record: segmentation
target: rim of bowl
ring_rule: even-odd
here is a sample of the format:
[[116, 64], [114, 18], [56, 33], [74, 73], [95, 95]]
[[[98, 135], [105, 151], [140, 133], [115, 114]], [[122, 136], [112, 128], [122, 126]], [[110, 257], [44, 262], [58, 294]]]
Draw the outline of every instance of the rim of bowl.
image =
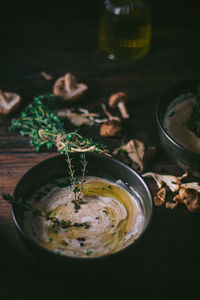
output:
[[[177, 147], [184, 152], [185, 152], [190, 155], [195, 157], [196, 159], [200, 159], [200, 154], [186, 148], [173, 139], [164, 128], [163, 123], [161, 119], [160, 112], [160, 107], [162, 103], [164, 98], [166, 97], [168, 93], [175, 91], [178, 87], [185, 86], [183, 85], [191, 83], [199, 82], [199, 80], [192, 80], [190, 81], [186, 81], [178, 83], [180, 84], [175, 84], [170, 88], [166, 89], [160, 97], [158, 102], [156, 106], [156, 120], [158, 124], [162, 131], [170, 141], [173, 144]], [[172, 101], [179, 96], [174, 96], [174, 97], [169, 103], [165, 111], [166, 114], [167, 109]], [[188, 92], [189, 94], [189, 91]]]
[[[107, 159], [113, 160], [123, 167], [127, 168], [130, 171], [141, 181], [148, 195], [150, 202], [150, 207], [151, 209], [149, 213], [149, 219], [140, 235], [129, 245], [124, 248], [123, 248], [118, 251], [113, 253], [109, 253], [105, 255], [94, 257], [75, 257], [66, 255], [62, 255], [58, 253], [52, 251], [42, 246], [34, 240], [29, 237], [21, 227], [18, 223], [14, 211], [16, 206], [12, 204], [11, 214], [12, 212], [12, 217], [14, 221], [15, 225], [24, 238], [26, 239], [32, 244], [44, 252], [53, 256], [58, 257], [61, 259], [68, 260], [66, 259], [75, 260], [86, 261], [99, 260], [108, 259], [109, 257], [113, 257], [118, 255], [123, 252], [125, 253], [129, 249], [135, 245], [140, 240], [141, 240], [149, 228], [152, 219], [153, 213], [153, 201], [152, 194], [147, 184], [140, 174], [139, 173], [122, 162], [110, 156], [109, 156], [102, 154], [90, 152], [85, 153], [94, 156], [101, 156]], [[64, 157], [64, 154], [60, 154], [55, 156], [54, 156], [41, 161], [32, 167], [21, 177], [16, 186], [14, 190], [14, 196], [18, 187], [18, 186], [23, 179], [25, 177], [40, 165], [41, 165], [45, 162], [47, 162], [60, 157]], [[77, 152], [75, 153], [79, 154], [81, 153]]]

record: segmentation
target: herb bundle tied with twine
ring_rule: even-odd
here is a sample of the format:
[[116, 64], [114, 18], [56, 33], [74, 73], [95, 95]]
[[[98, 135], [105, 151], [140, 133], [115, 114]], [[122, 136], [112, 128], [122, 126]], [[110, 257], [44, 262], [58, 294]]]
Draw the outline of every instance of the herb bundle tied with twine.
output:
[[27, 106], [23, 112], [21, 113], [21, 117], [17, 119], [13, 119], [10, 127], [10, 131], [19, 131], [21, 135], [25, 136], [29, 136], [31, 145], [35, 147], [37, 152], [46, 146], [47, 149], [53, 148], [57, 148], [58, 151], [63, 154], [66, 154], [70, 152], [94, 152], [107, 154], [106, 146], [95, 142], [91, 139], [86, 138], [80, 135], [77, 130], [67, 133], [64, 128], [62, 121], [60, 119], [53, 111], [47, 103], [53, 102], [55, 100], [55, 96], [52, 94], [48, 95], [42, 95], [35, 97], [33, 102]]

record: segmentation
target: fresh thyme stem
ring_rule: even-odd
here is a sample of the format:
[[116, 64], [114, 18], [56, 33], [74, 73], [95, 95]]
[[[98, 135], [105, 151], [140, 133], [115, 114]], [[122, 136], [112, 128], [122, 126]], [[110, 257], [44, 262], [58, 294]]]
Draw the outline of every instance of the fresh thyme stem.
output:
[[33, 209], [29, 200], [22, 201], [24, 200], [21, 198], [20, 198], [16, 200], [14, 196], [13, 196], [8, 193], [3, 193], [1, 197], [9, 203], [12, 204], [20, 205], [19, 206], [27, 210], [29, 210], [33, 212], [33, 216], [35, 217], [40, 216], [51, 222], [51, 226], [53, 231], [56, 232], [61, 229], [66, 229], [70, 227], [82, 227], [86, 229], [88, 229], [90, 226], [91, 225], [87, 222], [81, 223], [72, 223], [72, 221], [70, 220], [68, 220], [58, 219], [55, 215], [54, 216], [52, 211], [49, 211], [45, 213], [42, 213], [42, 211], [38, 209], [37, 210]]
[[81, 204], [83, 204], [82, 195], [83, 186], [86, 180], [85, 178], [86, 172], [87, 163], [85, 154], [81, 154], [81, 161], [82, 167], [81, 171], [82, 173], [82, 177], [80, 181], [81, 182], [78, 182], [77, 199], [75, 205], [75, 212], [76, 212], [81, 208]]
[[83, 186], [86, 180], [85, 179], [87, 162], [86, 159], [85, 154], [81, 154], [81, 162], [82, 166], [81, 173], [82, 171], [82, 176], [80, 180], [76, 177], [75, 176], [75, 171], [72, 164], [72, 158], [70, 158], [68, 151], [66, 154], [67, 159], [66, 159], [69, 171], [70, 179], [71, 190], [73, 191], [74, 195], [74, 200], [73, 200], [75, 212], [79, 212], [77, 211], [81, 208], [81, 204], [83, 204], [82, 195]]

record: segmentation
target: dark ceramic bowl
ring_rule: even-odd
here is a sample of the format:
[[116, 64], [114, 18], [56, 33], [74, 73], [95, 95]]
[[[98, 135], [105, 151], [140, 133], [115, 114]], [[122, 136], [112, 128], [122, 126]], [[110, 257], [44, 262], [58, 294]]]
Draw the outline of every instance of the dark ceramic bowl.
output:
[[182, 95], [189, 93], [195, 93], [196, 91], [197, 85], [200, 81], [191, 81], [189, 82], [183, 82], [173, 87], [163, 94], [160, 99], [157, 105], [156, 110], [156, 119], [158, 131], [162, 146], [165, 150], [170, 158], [179, 166], [184, 170], [188, 171], [191, 175], [195, 177], [200, 178], [200, 155], [185, 148], [173, 139], [168, 133], [164, 127], [164, 120], [166, 112], [171, 102], [176, 98]]
[[[143, 229], [143, 231], [137, 240], [132, 244], [126, 248], [116, 253], [96, 258], [80, 258], [64, 256], [59, 255], [44, 248], [34, 241], [24, 232], [23, 223], [23, 215], [24, 211], [21, 207], [14, 205], [12, 211], [13, 217], [19, 234], [26, 246], [35, 257], [41, 262], [50, 262], [50, 264], [63, 265], [67, 262], [67, 267], [77, 265], [79, 266], [83, 263], [87, 264], [94, 261], [111, 260], [112, 257], [116, 257], [128, 253], [141, 238], [146, 230], [150, 222], [152, 214], [152, 199], [151, 194], [145, 182], [138, 173], [121, 162], [108, 156], [92, 153], [87, 153], [86, 158], [88, 162], [87, 169], [88, 171], [87, 176], [96, 176], [110, 180], [115, 181], [119, 179], [128, 186], [134, 189], [135, 192], [141, 197], [140, 204], [145, 217], [145, 223]], [[35, 190], [42, 186], [51, 180], [57, 179], [66, 176], [67, 171], [65, 157], [64, 155], [59, 155], [45, 160], [30, 169], [21, 179], [17, 185], [14, 192], [15, 197], [29, 198]], [[80, 153], [72, 154], [75, 170], [81, 170], [80, 157]]]

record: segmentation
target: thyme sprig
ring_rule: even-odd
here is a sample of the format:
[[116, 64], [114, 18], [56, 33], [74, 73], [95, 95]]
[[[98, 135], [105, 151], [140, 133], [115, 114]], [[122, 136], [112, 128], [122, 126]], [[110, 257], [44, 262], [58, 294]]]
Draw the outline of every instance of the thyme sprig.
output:
[[188, 123], [188, 127], [191, 131], [195, 133], [197, 137], [200, 137], [200, 85], [199, 83], [197, 87], [196, 98], [196, 104], [193, 108], [193, 110], [190, 119]]
[[58, 151], [64, 154], [71, 152], [91, 152], [108, 153], [106, 146], [95, 142], [91, 139], [86, 138], [80, 135], [77, 130], [66, 133], [63, 123], [57, 115], [51, 109], [51, 104], [56, 97], [52, 94], [47, 95], [42, 95], [35, 97], [33, 102], [27, 106], [23, 112], [21, 113], [21, 117], [17, 119], [13, 119], [10, 127], [10, 131], [19, 131], [21, 135], [30, 137], [30, 142], [32, 146], [36, 147], [37, 152], [41, 150], [44, 146], [48, 149], [53, 148], [57, 148]]
[[[52, 110], [56, 103], [56, 98], [52, 93], [47, 95], [42, 95], [35, 97], [32, 103], [27, 106], [18, 119], [13, 119], [10, 127], [10, 131], [19, 131], [22, 136], [29, 136], [31, 145], [36, 148], [37, 153], [45, 147], [48, 149], [55, 148], [61, 153], [66, 155], [68, 164], [71, 188], [74, 193], [74, 200], [73, 200], [75, 212], [77, 213], [83, 203], [82, 196], [83, 185], [85, 181], [86, 167], [87, 163], [84, 155], [81, 155], [82, 172], [82, 176], [80, 180], [75, 176], [75, 172], [70, 159], [69, 153], [74, 152], [87, 152], [108, 153], [106, 146], [95, 142], [91, 139], [86, 138], [80, 135], [77, 130], [66, 133], [63, 123], [57, 115]], [[89, 226], [85, 223], [77, 225], [63, 222], [51, 216], [50, 220], [55, 231], [57, 227], [62, 228], [72, 226]], [[39, 213], [43, 216], [41, 212]]]
[[81, 179], [77, 178], [75, 175], [75, 170], [72, 164], [72, 157], [71, 159], [68, 153], [66, 154], [67, 158], [67, 163], [69, 171], [70, 179], [71, 190], [72, 190], [74, 194], [74, 198], [72, 201], [74, 204], [74, 209], [76, 213], [78, 212], [81, 207], [81, 203], [82, 205], [84, 202], [82, 198], [82, 192], [84, 184], [86, 181], [85, 177], [86, 173], [86, 169], [88, 162], [87, 162], [85, 154], [81, 154], [80, 157], [81, 158], [82, 170], [81, 168], [82, 175]]
[[57, 231], [63, 229], [65, 230], [71, 227], [82, 227], [86, 229], [87, 229], [91, 226], [90, 225], [88, 222], [80, 223], [72, 223], [72, 221], [70, 220], [58, 219], [54, 213], [55, 212], [49, 211], [48, 211], [45, 213], [38, 209], [36, 211], [31, 205], [31, 203], [29, 199], [23, 200], [22, 198], [16, 199], [15, 197], [8, 193], [3, 193], [2, 196], [2, 198], [8, 202], [8, 203], [18, 205], [23, 208], [25, 209], [33, 212], [33, 217], [41, 216], [42, 217], [51, 222], [51, 227], [54, 232], [57, 233]]

